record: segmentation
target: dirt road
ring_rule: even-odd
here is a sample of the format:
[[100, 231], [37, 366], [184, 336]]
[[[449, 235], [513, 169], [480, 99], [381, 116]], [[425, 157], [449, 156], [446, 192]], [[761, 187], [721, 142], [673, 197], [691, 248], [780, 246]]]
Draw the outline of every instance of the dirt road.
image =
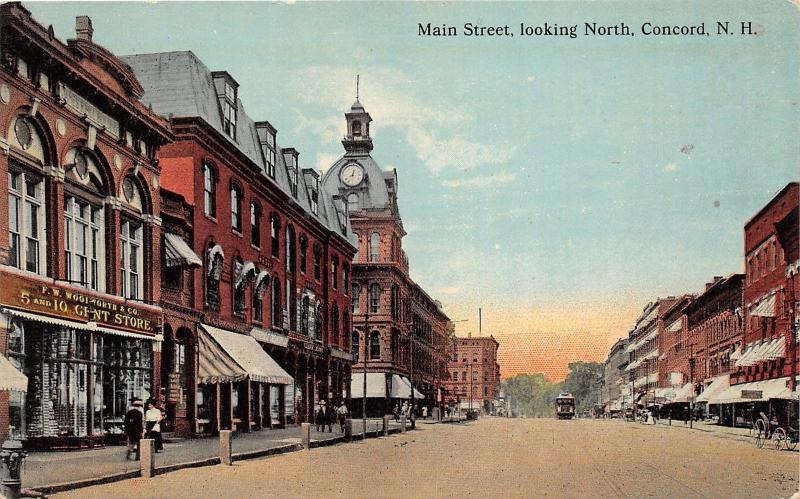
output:
[[753, 497], [766, 498], [789, 497], [798, 490], [798, 453], [757, 448], [748, 443], [681, 428], [655, 427], [616, 421], [588, 420], [561, 421], [486, 418], [469, 425], [421, 425], [419, 430], [403, 435], [293, 453], [273, 458], [235, 463], [231, 468], [221, 466], [184, 470], [147, 480], [139, 479], [74, 491], [62, 497], [166, 497], [172, 498], [304, 497], [380, 498], [439, 497], [682, 497]]

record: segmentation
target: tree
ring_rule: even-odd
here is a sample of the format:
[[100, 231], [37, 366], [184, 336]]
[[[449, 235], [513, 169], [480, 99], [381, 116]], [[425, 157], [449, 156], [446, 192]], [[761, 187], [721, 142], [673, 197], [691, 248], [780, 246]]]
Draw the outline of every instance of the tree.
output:
[[576, 401], [576, 411], [581, 412], [585, 410], [591, 410], [594, 404], [599, 403], [598, 396], [598, 389], [599, 383], [603, 376], [603, 364], [595, 362], [576, 362], [568, 364], [569, 372], [564, 382], [564, 389], [575, 397]]
[[521, 374], [508, 379], [503, 382], [503, 390], [508, 404], [514, 414], [530, 417], [552, 417], [554, 413], [553, 403], [556, 396], [562, 388], [562, 384], [549, 382], [542, 373]]

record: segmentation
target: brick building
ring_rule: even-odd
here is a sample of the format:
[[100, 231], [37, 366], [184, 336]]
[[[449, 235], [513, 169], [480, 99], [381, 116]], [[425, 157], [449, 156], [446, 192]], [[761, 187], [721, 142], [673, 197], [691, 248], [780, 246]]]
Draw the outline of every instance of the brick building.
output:
[[92, 40], [93, 30], [90, 18], [77, 17], [75, 37], [65, 43], [56, 38], [51, 28], [42, 27], [18, 2], [0, 6], [0, 233], [0, 398], [0, 441], [10, 434], [26, 438], [29, 446], [50, 448], [91, 446], [122, 435], [123, 416], [132, 397], [147, 398], [159, 394], [162, 339], [160, 297], [161, 242], [158, 149], [172, 137], [167, 123], [138, 102], [143, 90], [129, 66]]
[[345, 152], [325, 173], [321, 181], [323, 188], [332, 196], [344, 203], [353, 231], [358, 239], [358, 251], [354, 260], [350, 310], [353, 315], [351, 348], [357, 362], [353, 365], [352, 394], [354, 410], [360, 412], [366, 383], [367, 413], [373, 415], [391, 413], [393, 406], [411, 398], [413, 384], [415, 404], [432, 407], [438, 404], [447, 362], [449, 321], [440, 304], [410, 278], [408, 258], [402, 248], [402, 238], [406, 235], [398, 207], [398, 179], [396, 170], [384, 171], [372, 157], [373, 142], [370, 133], [371, 116], [357, 100], [346, 114], [347, 133], [342, 142]]
[[785, 395], [795, 390], [798, 361], [796, 336], [797, 324], [797, 311], [798, 263], [800, 256], [798, 213], [800, 201], [800, 186], [796, 181], [787, 185], [752, 218], [744, 225], [745, 269], [743, 298], [744, 312], [744, 334], [742, 350], [736, 354], [737, 359], [731, 377], [731, 388], [752, 396], [760, 394], [765, 399], [771, 395]]
[[497, 361], [497, 354], [499, 343], [492, 337], [481, 337], [455, 338], [453, 352], [448, 365], [450, 375], [446, 385], [449, 396], [447, 402], [452, 407], [458, 406], [463, 409], [479, 409], [492, 414], [500, 395], [500, 367]]
[[[165, 358], [163, 373], [168, 415], [178, 432], [190, 434], [214, 433], [226, 427], [246, 431], [283, 425], [287, 421], [302, 422], [313, 418], [315, 405], [322, 400], [337, 402], [348, 395], [352, 357], [350, 350], [350, 266], [357, 247], [343, 204], [320, 189], [318, 172], [301, 167], [297, 150], [278, 146], [276, 129], [267, 121], [253, 121], [245, 112], [234, 76], [224, 71], [210, 71], [191, 51], [125, 56], [144, 86], [143, 101], [162, 116], [169, 116], [176, 140], [160, 151], [165, 228], [165, 248], [173, 258], [166, 261], [162, 278], [163, 291]], [[260, 363], [260, 369], [225, 369], [231, 361], [241, 367], [253, 361]], [[241, 355], [258, 355], [258, 359], [239, 359]]]
[[628, 384], [624, 375], [624, 370], [628, 363], [629, 357], [626, 351], [628, 340], [625, 338], [620, 338], [611, 348], [607, 358], [603, 366], [603, 375], [601, 397], [601, 401], [607, 413], [615, 413], [621, 411], [625, 406], [625, 397], [630, 403], [630, 393]]
[[684, 312], [685, 307], [691, 303], [693, 297], [689, 295], [683, 295], [674, 300], [659, 316], [657, 321], [658, 335], [658, 380], [656, 392], [656, 402], [665, 404], [684, 403], [688, 401], [692, 393], [691, 379], [693, 375], [689, 368], [689, 359], [694, 356], [702, 355], [702, 344], [692, 341], [689, 335]]

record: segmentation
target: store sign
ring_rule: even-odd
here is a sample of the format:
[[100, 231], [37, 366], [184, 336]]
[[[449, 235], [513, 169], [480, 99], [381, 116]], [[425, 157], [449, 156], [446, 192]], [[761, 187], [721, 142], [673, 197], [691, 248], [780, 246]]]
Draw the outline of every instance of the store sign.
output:
[[59, 96], [62, 100], [66, 108], [82, 118], [84, 117], [99, 128], [103, 129], [116, 139], [120, 134], [120, 126], [118, 121], [102, 111], [62, 82], [60, 82], [58, 88]]
[[304, 341], [303, 346], [305, 349], [321, 355], [324, 354], [324, 349], [323, 345], [312, 342]]
[[0, 288], [0, 304], [29, 312], [42, 314], [81, 322], [94, 321], [100, 325], [147, 334], [155, 334], [154, 328], [159, 325], [160, 315], [156, 313], [123, 303], [114, 302], [79, 292], [41, 283], [13, 274], [3, 274], [3, 284]]
[[741, 398], [746, 399], [761, 399], [762, 397], [763, 391], [761, 390], [742, 390], [741, 393]]

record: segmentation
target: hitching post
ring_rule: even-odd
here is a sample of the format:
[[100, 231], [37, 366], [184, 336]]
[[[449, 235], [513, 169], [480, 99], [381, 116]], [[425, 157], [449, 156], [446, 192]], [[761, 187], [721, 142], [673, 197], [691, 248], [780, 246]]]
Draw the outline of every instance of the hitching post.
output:
[[18, 440], [13, 438], [9, 438], [2, 445], [0, 449], [0, 496], [15, 499], [21, 497], [22, 471], [22, 465], [27, 454], [23, 449], [22, 443]]

